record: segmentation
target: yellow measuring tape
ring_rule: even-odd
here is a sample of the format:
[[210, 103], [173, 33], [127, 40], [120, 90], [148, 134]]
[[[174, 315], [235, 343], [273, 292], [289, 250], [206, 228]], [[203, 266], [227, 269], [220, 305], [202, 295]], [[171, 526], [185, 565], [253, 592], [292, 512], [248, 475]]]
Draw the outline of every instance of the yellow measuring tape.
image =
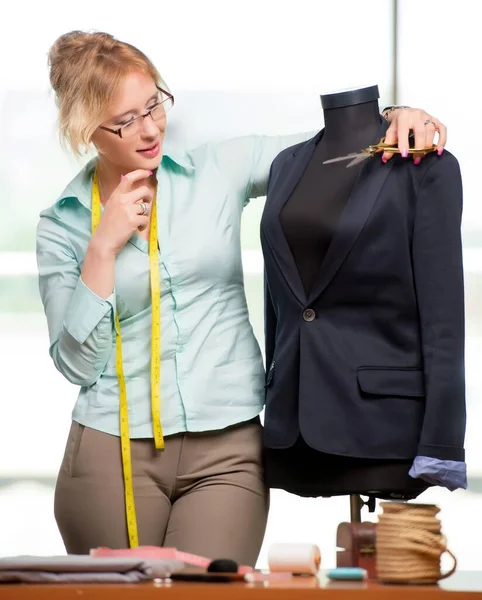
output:
[[[154, 438], [156, 449], [160, 450], [164, 448], [164, 442], [160, 417], [160, 278], [158, 260], [157, 211], [157, 192], [151, 205], [151, 214], [149, 236], [149, 258], [152, 311], [151, 354], [151, 406]], [[122, 357], [122, 344], [120, 323], [117, 312], [115, 316], [116, 330], [116, 369], [118, 378], [120, 394], [120, 430], [127, 527], [130, 547], [135, 547], [139, 546], [133, 486], [127, 396]], [[97, 168], [94, 174], [92, 190], [92, 235], [96, 230], [101, 220], [101, 206]]]

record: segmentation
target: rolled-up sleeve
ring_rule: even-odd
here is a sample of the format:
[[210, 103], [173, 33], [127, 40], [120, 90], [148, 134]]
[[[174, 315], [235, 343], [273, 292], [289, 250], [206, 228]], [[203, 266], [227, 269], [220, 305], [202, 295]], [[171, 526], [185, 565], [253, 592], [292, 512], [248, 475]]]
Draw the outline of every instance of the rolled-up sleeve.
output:
[[80, 344], [83, 344], [100, 322], [106, 315], [115, 314], [115, 296], [113, 292], [107, 299], [103, 299], [97, 295], [84, 284], [80, 276], [68, 307], [64, 323], [65, 330]]
[[39, 290], [47, 319], [50, 343], [50, 354], [57, 369], [72, 383], [85, 387], [93, 385], [98, 379], [105, 368], [111, 354], [115, 329], [115, 293], [104, 300], [93, 292], [82, 282], [80, 265], [71, 246], [66, 238], [64, 229], [60, 223], [50, 218], [41, 217], [37, 230], [37, 261], [39, 276]]
[[465, 462], [461, 461], [442, 460], [431, 457], [421, 456], [416, 456], [410, 469], [409, 474], [412, 478], [419, 478], [433, 485], [444, 487], [451, 491], [458, 489], [467, 489], [467, 467]]

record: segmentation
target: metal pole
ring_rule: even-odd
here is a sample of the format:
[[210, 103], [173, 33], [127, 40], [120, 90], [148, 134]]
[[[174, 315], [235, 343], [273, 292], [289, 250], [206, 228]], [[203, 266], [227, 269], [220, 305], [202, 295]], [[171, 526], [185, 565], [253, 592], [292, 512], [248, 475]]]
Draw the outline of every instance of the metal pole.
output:
[[359, 495], [355, 494], [350, 494], [350, 509], [351, 523], [361, 523], [361, 509], [363, 505], [362, 499]]

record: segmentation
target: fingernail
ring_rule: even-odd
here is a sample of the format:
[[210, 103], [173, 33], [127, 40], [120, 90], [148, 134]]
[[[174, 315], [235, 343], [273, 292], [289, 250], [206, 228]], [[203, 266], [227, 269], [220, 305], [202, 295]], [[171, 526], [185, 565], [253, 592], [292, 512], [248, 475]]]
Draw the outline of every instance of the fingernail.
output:
[[148, 171], [149, 175], [152, 175], [153, 173], [154, 172], [150, 170]]
[[414, 159], [414, 163], [415, 165], [419, 165], [421, 161], [421, 159], [422, 158], [418, 157]]
[[408, 150], [406, 149], [402, 149], [401, 152], [402, 157], [407, 158], [408, 156]]
[[441, 156], [444, 150], [444, 147], [443, 146], [439, 148], [437, 152], [438, 156]]
[[122, 173], [121, 176], [121, 181], [125, 179], [125, 177]]
[[388, 161], [388, 159], [384, 156], [382, 156], [382, 161], [385, 165]]

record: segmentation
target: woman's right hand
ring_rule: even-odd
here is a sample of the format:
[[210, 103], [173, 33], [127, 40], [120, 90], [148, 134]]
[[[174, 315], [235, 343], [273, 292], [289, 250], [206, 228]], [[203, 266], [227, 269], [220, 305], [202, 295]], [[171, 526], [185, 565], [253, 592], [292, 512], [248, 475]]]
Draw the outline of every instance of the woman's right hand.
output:
[[[103, 253], [115, 256], [122, 249], [134, 232], [145, 229], [149, 223], [151, 205], [153, 198], [153, 190], [142, 180], [147, 179], [152, 175], [151, 171], [139, 169], [123, 175], [119, 184], [105, 204], [102, 218], [92, 239], [95, 245], [102, 248]], [[148, 212], [143, 216], [141, 202], [148, 204]]]

